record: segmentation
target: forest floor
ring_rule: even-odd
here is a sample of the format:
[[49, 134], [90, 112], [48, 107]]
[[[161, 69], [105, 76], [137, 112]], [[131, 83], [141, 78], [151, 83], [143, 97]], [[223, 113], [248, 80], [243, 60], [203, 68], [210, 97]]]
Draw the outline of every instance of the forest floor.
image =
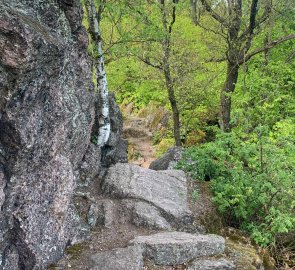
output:
[[128, 149], [128, 153], [129, 163], [136, 164], [145, 168], [149, 167], [150, 163], [156, 159], [155, 149], [152, 142], [152, 133], [146, 125], [145, 119], [133, 116], [128, 116], [124, 122], [123, 137], [128, 140], [129, 145]]

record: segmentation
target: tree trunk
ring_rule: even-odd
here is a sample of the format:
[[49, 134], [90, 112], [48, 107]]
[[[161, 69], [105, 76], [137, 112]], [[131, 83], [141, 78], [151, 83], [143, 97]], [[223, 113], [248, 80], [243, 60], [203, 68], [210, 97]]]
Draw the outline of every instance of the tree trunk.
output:
[[101, 147], [105, 145], [109, 138], [110, 132], [109, 103], [108, 94], [108, 87], [103, 54], [101, 33], [100, 32], [100, 22], [102, 7], [96, 8], [93, 0], [88, 0], [86, 5], [87, 5], [89, 25], [92, 41], [94, 44], [95, 51], [93, 57], [93, 63], [96, 75], [97, 82], [98, 96], [98, 124], [97, 145], [101, 146]]
[[176, 146], [181, 146], [182, 144], [181, 142], [180, 127], [179, 112], [175, 95], [173, 85], [169, 67], [165, 70], [164, 71], [165, 75], [165, 79], [168, 95], [169, 101], [172, 109], [173, 117], [173, 123], [174, 127], [173, 128], [175, 143]]
[[200, 16], [200, 13], [198, 5], [198, 0], [191, 0], [192, 20], [194, 24], [194, 25], [198, 25], [199, 20]]
[[[165, 0], [160, 1], [161, 6], [162, 18], [162, 24], [165, 31], [166, 36], [162, 43], [163, 52], [162, 65], [162, 69], [165, 79], [168, 96], [172, 111], [173, 115], [173, 124], [174, 126], [173, 130], [175, 142], [175, 146], [181, 146], [180, 125], [179, 112], [175, 95], [174, 89], [173, 82], [170, 69], [170, 64], [171, 42], [171, 36], [173, 24], [175, 23], [176, 17], [176, 7], [174, 6], [172, 10], [172, 16], [171, 21], [169, 25], [167, 20], [168, 12], [165, 6]], [[176, 5], [177, 1], [173, 0], [174, 5]]]
[[239, 67], [238, 65], [228, 62], [226, 80], [222, 89], [220, 97], [220, 118], [219, 122], [221, 130], [225, 132], [230, 132], [231, 130], [230, 122], [231, 118], [231, 94], [234, 92], [238, 77]]

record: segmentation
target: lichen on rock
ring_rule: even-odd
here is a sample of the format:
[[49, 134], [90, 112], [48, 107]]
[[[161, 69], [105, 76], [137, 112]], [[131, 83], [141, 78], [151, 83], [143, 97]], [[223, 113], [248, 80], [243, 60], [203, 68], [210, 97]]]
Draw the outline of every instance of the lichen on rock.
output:
[[0, 222], [1, 236], [0, 251], [2, 260], [0, 265], [5, 269], [42, 269], [62, 256], [65, 247], [74, 240], [78, 229], [79, 219], [72, 202], [73, 191], [76, 187], [77, 179], [76, 171], [79, 167], [89, 145], [94, 116], [94, 94], [91, 76], [91, 62], [87, 54], [87, 33], [81, 25], [82, 12], [79, 0], [43, 1], [39, 0], [29, 1], [2, 1], [0, 3], [1, 12], [0, 17], [0, 171], [1, 206]]

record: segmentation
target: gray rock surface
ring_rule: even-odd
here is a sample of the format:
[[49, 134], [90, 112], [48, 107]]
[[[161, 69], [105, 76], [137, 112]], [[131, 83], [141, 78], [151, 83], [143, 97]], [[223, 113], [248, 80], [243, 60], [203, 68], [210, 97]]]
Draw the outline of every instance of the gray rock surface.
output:
[[77, 180], [74, 172], [78, 169], [89, 145], [94, 118], [94, 96], [91, 71], [91, 62], [87, 55], [88, 37], [85, 29], [81, 26], [82, 10], [79, 0], [9, 0], [0, 0], [0, 165], [0, 199], [2, 206], [0, 216], [0, 256], [5, 269], [41, 269], [60, 258], [65, 248], [76, 237], [79, 220], [72, 202], [72, 197]]
[[189, 261], [197, 257], [206, 256], [210, 256], [218, 254], [223, 253], [225, 245], [225, 241], [223, 237], [215, 235], [197, 235], [180, 232], [165, 232], [147, 236], [139, 236], [130, 242], [133, 244], [142, 245], [144, 252], [144, 257], [145, 257], [151, 260], [156, 264], [161, 265], [172, 265], [181, 264]]
[[132, 215], [132, 221], [136, 226], [141, 227], [140, 226], [149, 228], [154, 229], [171, 230], [171, 226], [164, 217], [163, 218], [157, 208], [145, 202], [136, 202], [133, 208]]
[[78, 181], [79, 186], [88, 186], [94, 177], [98, 175], [100, 171], [100, 167], [101, 151], [100, 147], [92, 143], [90, 143], [84, 156], [80, 166], [78, 170], [79, 176], [79, 183]]
[[120, 248], [112, 250], [91, 255], [91, 259], [93, 263], [91, 270], [139, 270], [143, 269], [143, 263], [142, 250], [140, 246], [132, 246], [125, 248]]
[[187, 198], [187, 189], [186, 180], [184, 172], [175, 170], [171, 171], [156, 171], [143, 168], [136, 165], [128, 164], [122, 164], [118, 163], [110, 168], [104, 180], [103, 187], [104, 193], [117, 198], [132, 198], [142, 200], [148, 202], [156, 207], [166, 214], [171, 221], [176, 220], [180, 220], [191, 215], [191, 213], [188, 207]]
[[[81, 241], [81, 237], [86, 237], [84, 227], [73, 203], [73, 195], [77, 185], [87, 187], [92, 179], [99, 173], [101, 156], [100, 149], [90, 142], [95, 116], [94, 95], [91, 74], [91, 64], [87, 55], [87, 35], [81, 25], [82, 13], [79, 0], [57, 1], [47, 1], [46, 6], [37, 1], [0, 1], [1, 12], [0, 17], [0, 133], [0, 206], [2, 206], [0, 214], [0, 265], [7, 269], [43, 269], [60, 258], [68, 244]], [[122, 144], [111, 142], [112, 151], [108, 152], [108, 159], [118, 160], [118, 150], [121, 156], [126, 156], [127, 142]], [[92, 205], [87, 214], [87, 204], [82, 218], [93, 227], [97, 222], [99, 208]], [[111, 221], [109, 217], [105, 221], [106, 227], [111, 226]], [[119, 142], [121, 129], [115, 131]], [[113, 125], [122, 125], [120, 117]], [[118, 108], [113, 100], [112, 106]], [[113, 131], [118, 127], [112, 126]]]
[[196, 260], [189, 265], [188, 270], [235, 270], [237, 269], [235, 265], [231, 262], [223, 258], [219, 259], [216, 259], [212, 258], [210, 259], [206, 259]]
[[172, 147], [161, 157], [154, 161], [150, 164], [149, 168], [153, 170], [167, 170], [174, 169], [174, 168], [177, 164], [177, 162], [181, 159], [182, 155], [183, 148], [181, 147]]
[[111, 228], [113, 224], [115, 217], [116, 206], [112, 200], [108, 199], [100, 199], [102, 200], [95, 201], [90, 205], [87, 217], [88, 224], [92, 226], [93, 227], [97, 225], [103, 226], [107, 228]]

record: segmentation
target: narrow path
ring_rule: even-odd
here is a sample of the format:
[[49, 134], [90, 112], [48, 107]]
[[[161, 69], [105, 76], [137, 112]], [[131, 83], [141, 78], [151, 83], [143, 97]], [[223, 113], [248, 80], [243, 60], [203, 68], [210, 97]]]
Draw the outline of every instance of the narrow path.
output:
[[129, 162], [135, 164], [139, 165], [145, 168], [148, 168], [151, 162], [155, 160], [156, 158], [155, 150], [152, 144], [152, 134], [149, 130], [145, 125], [145, 119], [132, 116], [130, 116], [125, 120], [124, 124], [123, 137], [128, 140], [129, 144]]

